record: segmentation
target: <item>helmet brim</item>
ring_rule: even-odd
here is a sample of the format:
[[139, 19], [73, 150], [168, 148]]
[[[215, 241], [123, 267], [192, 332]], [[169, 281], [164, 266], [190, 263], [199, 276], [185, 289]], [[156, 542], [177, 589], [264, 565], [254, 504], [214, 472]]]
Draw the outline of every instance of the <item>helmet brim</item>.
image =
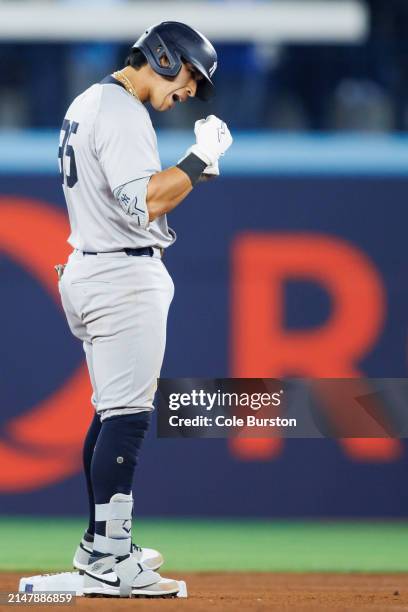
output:
[[197, 98], [203, 101], [208, 101], [215, 97], [215, 86], [210, 78], [203, 74], [203, 79], [197, 82], [197, 86], [196, 95]]
[[197, 81], [196, 97], [203, 101], [208, 101], [215, 96], [215, 86], [209, 75], [202, 65], [198, 62], [191, 59], [182, 59], [188, 62], [193, 65], [196, 70], [201, 74], [203, 78]]

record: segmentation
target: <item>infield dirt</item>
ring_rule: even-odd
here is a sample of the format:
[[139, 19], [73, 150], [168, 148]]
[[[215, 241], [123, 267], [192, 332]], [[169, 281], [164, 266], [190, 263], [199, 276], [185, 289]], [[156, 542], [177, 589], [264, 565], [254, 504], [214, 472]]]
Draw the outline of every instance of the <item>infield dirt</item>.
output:
[[[335, 609], [345, 611], [374, 610], [381, 611], [394, 610], [408, 611], [408, 574], [336, 574], [314, 573], [305, 574], [287, 573], [208, 573], [182, 574], [172, 573], [171, 577], [186, 580], [189, 593], [188, 599], [156, 600], [139, 599], [129, 600], [120, 600], [109, 598], [77, 598], [74, 610], [83, 611], [128, 611], [132, 609], [140, 611], [186, 611], [190, 612], [280, 610], [310, 611]], [[0, 592], [16, 591], [21, 573], [0, 573]], [[35, 610], [71, 609], [64, 606], [46, 606], [34, 605]], [[27, 576], [42, 573], [35, 570], [23, 573]], [[0, 610], [9, 611], [11, 606], [0, 606]]]

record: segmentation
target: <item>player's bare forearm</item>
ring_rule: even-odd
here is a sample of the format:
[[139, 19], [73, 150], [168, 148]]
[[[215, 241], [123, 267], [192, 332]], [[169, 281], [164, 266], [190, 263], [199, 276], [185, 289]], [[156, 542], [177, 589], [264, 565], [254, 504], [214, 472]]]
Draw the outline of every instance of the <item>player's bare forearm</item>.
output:
[[185, 172], [176, 167], [171, 167], [152, 176], [148, 184], [147, 197], [147, 206], [149, 213], [149, 220], [151, 221], [164, 214], [171, 212], [176, 206], [182, 202], [187, 195], [191, 192], [193, 187], [191, 181]]

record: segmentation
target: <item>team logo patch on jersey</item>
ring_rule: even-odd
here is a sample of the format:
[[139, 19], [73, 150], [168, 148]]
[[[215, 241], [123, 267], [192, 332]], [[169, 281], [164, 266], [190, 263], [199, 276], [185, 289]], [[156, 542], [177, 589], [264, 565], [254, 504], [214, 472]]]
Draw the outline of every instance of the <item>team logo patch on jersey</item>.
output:
[[127, 194], [123, 193], [120, 198], [121, 201], [124, 206], [126, 206], [128, 205], [130, 201], [130, 197]]
[[147, 211], [143, 207], [143, 202], [140, 204], [142, 208], [137, 206], [138, 202], [138, 196], [133, 193], [126, 192], [127, 186], [125, 185], [117, 189], [114, 194], [116, 199], [119, 203], [125, 213], [128, 215], [136, 218], [135, 220], [138, 224], [140, 226], [145, 223]]

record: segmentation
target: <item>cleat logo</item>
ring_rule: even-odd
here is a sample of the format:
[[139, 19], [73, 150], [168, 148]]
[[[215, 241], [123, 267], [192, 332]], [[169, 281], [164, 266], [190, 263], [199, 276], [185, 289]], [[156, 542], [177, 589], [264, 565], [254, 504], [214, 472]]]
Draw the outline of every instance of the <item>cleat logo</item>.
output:
[[96, 571], [103, 567], [103, 564], [101, 563], [97, 563], [93, 566], [93, 570]]
[[120, 579], [117, 577], [115, 581], [111, 581], [104, 579], [97, 575], [95, 575], [86, 571], [85, 570], [85, 574], [91, 578], [108, 585], [113, 586], [119, 587], [120, 585]]

